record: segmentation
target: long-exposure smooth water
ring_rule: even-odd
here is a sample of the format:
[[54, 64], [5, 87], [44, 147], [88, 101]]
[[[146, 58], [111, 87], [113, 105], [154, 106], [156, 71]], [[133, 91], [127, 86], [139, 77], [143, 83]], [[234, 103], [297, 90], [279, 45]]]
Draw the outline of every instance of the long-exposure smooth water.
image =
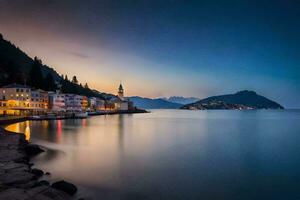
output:
[[45, 146], [49, 149], [46, 153], [41, 154], [34, 159], [37, 167], [50, 172], [52, 180], [64, 179], [78, 185], [80, 189], [77, 196], [95, 199], [165, 199], [169, 200], [230, 199], [283, 199], [300, 199], [300, 110], [224, 111], [195, 111], [173, 110], [154, 110], [148, 114], [97, 116], [79, 120], [37, 121], [14, 124], [7, 127], [11, 131], [24, 132], [32, 142]]

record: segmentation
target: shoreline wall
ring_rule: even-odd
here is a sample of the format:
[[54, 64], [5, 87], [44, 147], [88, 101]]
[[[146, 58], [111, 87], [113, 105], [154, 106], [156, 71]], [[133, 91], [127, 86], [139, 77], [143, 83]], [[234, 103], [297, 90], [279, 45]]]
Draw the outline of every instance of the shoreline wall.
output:
[[22, 122], [28, 120], [28, 118], [26, 117], [1, 117], [0, 120], [0, 125], [7, 125], [15, 123]]

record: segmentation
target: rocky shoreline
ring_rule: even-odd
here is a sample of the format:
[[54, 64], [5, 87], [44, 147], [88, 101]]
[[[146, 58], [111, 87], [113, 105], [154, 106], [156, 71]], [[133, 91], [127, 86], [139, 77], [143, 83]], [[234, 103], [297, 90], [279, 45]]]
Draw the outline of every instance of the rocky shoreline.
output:
[[[0, 200], [67, 200], [76, 199], [73, 196], [77, 190], [76, 186], [71, 183], [66, 182], [62, 180], [51, 184], [47, 181], [41, 179], [45, 176], [50, 176], [49, 172], [44, 173], [41, 169], [34, 168], [34, 164], [30, 162], [30, 158], [45, 151], [40, 146], [32, 144], [25, 140], [25, 134], [10, 132], [0, 127]], [[9, 124], [29, 120], [25, 117], [17, 117], [15, 118], [4, 118], [0, 119], [0, 125]], [[149, 111], [143, 110], [136, 110], [134, 111], [129, 111], [105, 113], [106, 115], [119, 114], [125, 114], [146, 113]]]
[[34, 168], [34, 165], [30, 161], [31, 157], [45, 151], [37, 145], [31, 144], [26, 141], [24, 134], [12, 133], [0, 128], [0, 200], [11, 200], [9, 199], [18, 200], [64, 200], [73, 199], [72, 196], [76, 193], [77, 189], [75, 185], [63, 181], [59, 181], [52, 184], [44, 180], [40, 180], [41, 177], [50, 175], [49, 171], [45, 174], [42, 170]]

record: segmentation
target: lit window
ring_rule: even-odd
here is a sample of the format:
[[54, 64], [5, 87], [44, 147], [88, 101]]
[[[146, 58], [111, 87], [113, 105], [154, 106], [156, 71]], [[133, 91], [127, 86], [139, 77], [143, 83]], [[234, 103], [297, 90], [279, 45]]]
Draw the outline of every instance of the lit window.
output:
[[3, 90], [3, 94], [4, 93], [7, 91]]

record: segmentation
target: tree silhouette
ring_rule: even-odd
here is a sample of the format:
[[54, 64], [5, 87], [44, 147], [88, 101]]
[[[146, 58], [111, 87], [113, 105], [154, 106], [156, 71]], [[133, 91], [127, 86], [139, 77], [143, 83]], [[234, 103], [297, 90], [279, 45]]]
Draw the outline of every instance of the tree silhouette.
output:
[[72, 83], [77, 84], [78, 84], [78, 81], [76, 76], [73, 76], [72, 81]]
[[32, 87], [39, 88], [43, 89], [44, 87], [44, 83], [42, 71], [41, 72], [42, 61], [36, 57], [35, 56], [34, 61], [32, 67], [29, 73], [29, 83]]
[[13, 61], [12, 61], [8, 64], [7, 75], [7, 82], [9, 83], [14, 82], [12, 83], [17, 83], [24, 84], [25, 80], [24, 74], [19, 70]]
[[54, 78], [53, 77], [51, 73], [48, 73], [45, 79], [45, 88], [43, 88], [47, 91], [55, 91], [57, 89]]

